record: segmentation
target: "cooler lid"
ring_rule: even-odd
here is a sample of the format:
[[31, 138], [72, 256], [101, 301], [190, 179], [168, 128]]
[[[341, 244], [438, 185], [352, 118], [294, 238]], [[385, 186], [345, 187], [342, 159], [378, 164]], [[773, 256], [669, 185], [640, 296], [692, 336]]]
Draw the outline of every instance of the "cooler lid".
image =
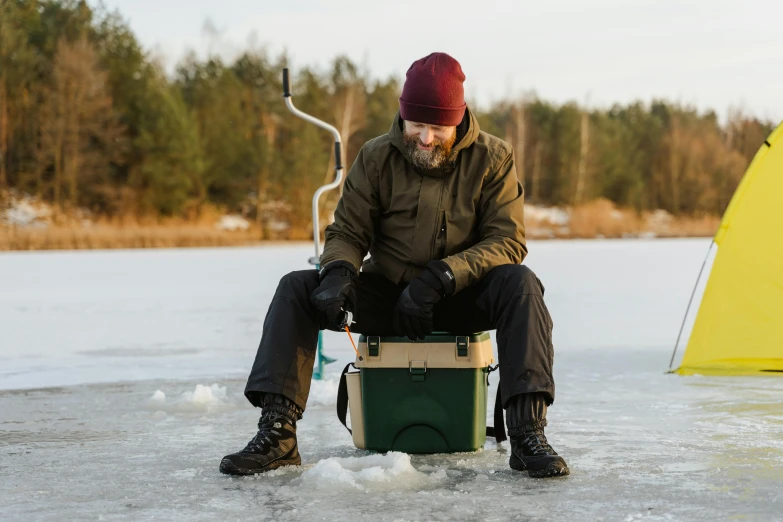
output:
[[494, 363], [492, 344], [488, 332], [479, 332], [463, 335], [441, 332], [436, 332], [422, 340], [411, 341], [406, 337], [360, 335], [358, 349], [363, 360], [355, 360], [355, 367], [367, 368], [484, 368]]

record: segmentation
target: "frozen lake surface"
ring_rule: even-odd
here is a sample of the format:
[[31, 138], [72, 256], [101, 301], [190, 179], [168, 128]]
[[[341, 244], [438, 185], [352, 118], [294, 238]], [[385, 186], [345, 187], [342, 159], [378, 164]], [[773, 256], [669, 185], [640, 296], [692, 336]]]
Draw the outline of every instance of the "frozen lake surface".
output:
[[326, 334], [327, 353], [338, 358], [327, 381], [314, 383], [310, 404], [297, 432], [304, 465], [252, 478], [230, 478], [217, 473], [220, 457], [241, 448], [254, 433], [258, 415], [241, 396], [245, 377], [253, 360], [264, 315], [279, 277], [291, 269], [306, 268], [309, 244], [263, 248], [0, 254], [0, 520], [125, 519], [209, 520], [224, 519], [358, 520], [371, 515], [378, 520], [653, 520], [778, 519], [783, 508], [783, 378], [685, 378], [664, 374], [694, 279], [710, 241], [704, 240], [533, 242], [527, 263], [542, 279], [555, 326], [557, 400], [550, 410], [547, 435], [572, 468], [571, 477], [538, 481], [508, 469], [508, 447], [489, 440], [481, 453], [431, 456], [377, 455], [355, 449], [334, 413], [336, 374], [353, 353], [345, 335]]

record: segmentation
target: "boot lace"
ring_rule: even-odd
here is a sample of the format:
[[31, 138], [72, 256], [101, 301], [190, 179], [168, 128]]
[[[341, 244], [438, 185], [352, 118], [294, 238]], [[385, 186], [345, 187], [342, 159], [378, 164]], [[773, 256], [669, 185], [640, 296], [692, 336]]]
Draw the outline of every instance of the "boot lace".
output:
[[554, 455], [555, 453], [553, 449], [549, 444], [543, 431], [534, 431], [526, 433], [524, 438], [523, 443], [532, 455], [540, 456], [547, 455]]
[[264, 412], [261, 417], [258, 424], [259, 431], [248, 444], [244, 451], [250, 453], [261, 453], [266, 451], [269, 447], [277, 445], [282, 434], [279, 430], [283, 428], [283, 422], [287, 422], [284, 416], [272, 411], [268, 412]]

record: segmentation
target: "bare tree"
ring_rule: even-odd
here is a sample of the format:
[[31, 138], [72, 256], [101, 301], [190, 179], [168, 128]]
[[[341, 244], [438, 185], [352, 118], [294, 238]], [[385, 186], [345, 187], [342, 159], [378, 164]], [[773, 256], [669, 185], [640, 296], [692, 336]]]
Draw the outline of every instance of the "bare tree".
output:
[[0, 5], [0, 203], [8, 183], [7, 167], [8, 161], [10, 116], [8, 91], [9, 87], [9, 70], [13, 62], [13, 53], [18, 50], [20, 42], [19, 30], [14, 27], [15, 6], [11, 3], [2, 1]]
[[518, 178], [524, 186], [525, 180], [525, 153], [526, 131], [526, 103], [523, 98], [515, 108], [515, 120], [516, 136], [514, 148], [515, 152]]
[[505, 141], [511, 144], [514, 153], [518, 179], [525, 186], [525, 153], [526, 131], [526, 117], [525, 119], [526, 103], [524, 98], [517, 103], [511, 104], [509, 111], [510, 117], [506, 120], [505, 133]]
[[[0, 66], [0, 204], [4, 196], [5, 189], [7, 185], [6, 160], [8, 146], [8, 112], [7, 101], [6, 78]], [[0, 48], [2, 44], [0, 41]]]
[[[334, 64], [332, 79], [334, 88], [333, 103], [334, 109], [333, 113], [342, 141], [342, 159], [345, 164], [349, 162], [350, 143], [353, 136], [366, 125], [366, 91], [364, 79], [360, 76], [356, 66], [345, 57], [338, 57]], [[340, 184], [339, 191], [341, 197], [343, 188], [342, 184]], [[331, 168], [326, 177], [330, 177]]]
[[584, 109], [581, 116], [580, 145], [580, 156], [577, 177], [577, 182], [574, 202], [578, 203], [582, 202], [584, 195], [585, 182], [587, 166], [587, 161], [589, 149], [589, 113]]
[[272, 160], [280, 118], [278, 115], [270, 112], [265, 112], [261, 114], [261, 119], [267, 147], [265, 153], [263, 162], [258, 174], [257, 185], [258, 193], [256, 211], [256, 220], [263, 233], [262, 221], [264, 200], [262, 195], [266, 194], [270, 173]]
[[531, 202], [538, 202], [540, 187], [540, 178], [542, 158], [542, 143], [540, 141], [536, 143], [533, 167], [531, 186]]
[[100, 183], [100, 179], [106, 177], [110, 162], [122, 153], [122, 140], [123, 130], [113, 113], [111, 100], [106, 83], [106, 75], [99, 68], [97, 52], [85, 37], [73, 42], [63, 40], [59, 42], [53, 65], [53, 85], [45, 92], [41, 112], [41, 143], [38, 162], [52, 166], [54, 175], [52, 191], [54, 203], [62, 208], [63, 196], [67, 193], [68, 205], [72, 208], [78, 207], [80, 180], [89, 180], [92, 186]]
[[680, 173], [683, 163], [680, 157], [680, 147], [682, 140], [682, 126], [679, 117], [676, 116], [672, 118], [670, 130], [667, 137], [669, 152], [669, 177], [668, 181], [670, 190], [670, 209], [676, 213], [680, 213]]

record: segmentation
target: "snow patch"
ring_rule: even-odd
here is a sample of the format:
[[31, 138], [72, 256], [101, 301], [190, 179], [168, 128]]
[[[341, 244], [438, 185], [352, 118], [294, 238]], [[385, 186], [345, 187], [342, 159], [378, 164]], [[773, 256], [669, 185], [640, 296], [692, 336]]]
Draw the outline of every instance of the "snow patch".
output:
[[439, 470], [429, 475], [429, 478], [433, 480], [446, 480], [448, 477], [445, 469], [439, 469]]
[[384, 455], [372, 455], [361, 457], [352, 457], [342, 458], [334, 457], [322, 460], [303, 473], [301, 478], [304, 483], [317, 489], [332, 489], [339, 486], [348, 489], [353, 488], [364, 491], [370, 489], [395, 489], [415, 487], [431, 482], [432, 478], [438, 480], [444, 477], [445, 473], [437, 472], [429, 476], [416, 470], [412, 465], [410, 455], [397, 452], [390, 452]]
[[24, 195], [17, 195], [11, 192], [8, 207], [4, 212], [0, 212], [0, 221], [12, 226], [27, 227], [46, 227], [51, 218], [52, 214], [52, 210], [50, 206], [30, 196]]
[[209, 386], [198, 384], [193, 391], [188, 391], [184, 392], [177, 398], [172, 400], [168, 399], [165, 392], [161, 390], [156, 390], [149, 400], [149, 404], [159, 410], [174, 411], [207, 411], [230, 404], [231, 402], [228, 397], [226, 387], [222, 387], [217, 384], [213, 384]]
[[222, 404], [226, 399], [226, 388], [214, 384], [208, 387], [200, 384], [198, 384], [193, 392], [184, 392], [182, 395], [182, 401], [186, 403], [202, 406], [212, 406]]
[[218, 229], [228, 231], [248, 230], [250, 223], [246, 219], [239, 215], [223, 215], [215, 226]]
[[524, 207], [524, 211], [526, 219], [535, 222], [559, 226], [566, 226], [570, 224], [570, 212], [566, 209], [555, 207], [545, 207], [525, 204]]
[[301, 473], [303, 466], [295, 466], [285, 466], [263, 473], [261, 473], [245, 477], [245, 479], [260, 480], [266, 480], [267, 478], [284, 476], [289, 475], [297, 475]]

